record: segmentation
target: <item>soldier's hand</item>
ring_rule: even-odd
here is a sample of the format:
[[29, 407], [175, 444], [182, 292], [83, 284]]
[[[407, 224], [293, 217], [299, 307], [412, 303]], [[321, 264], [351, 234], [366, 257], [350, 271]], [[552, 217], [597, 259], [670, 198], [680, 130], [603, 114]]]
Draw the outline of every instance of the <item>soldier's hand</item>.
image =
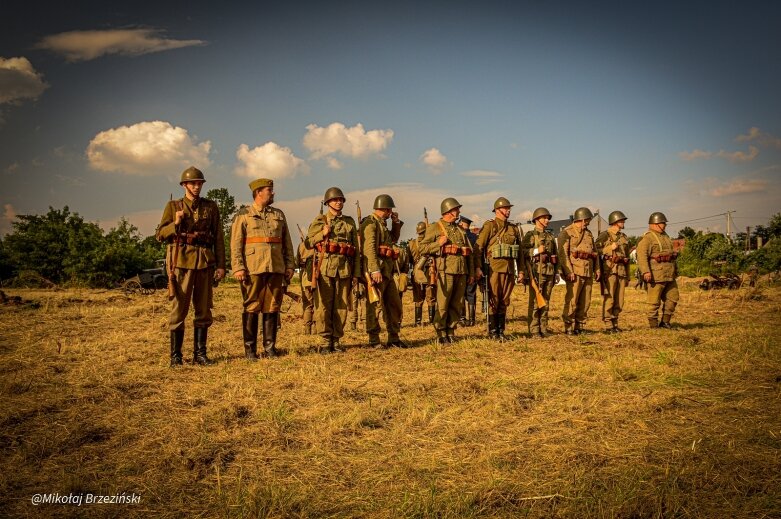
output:
[[225, 273], [226, 273], [225, 269], [219, 268], [215, 270], [215, 275], [214, 277], [216, 281], [220, 281], [221, 280], [225, 277]]
[[330, 225], [326, 224], [324, 224], [322, 232], [323, 238], [327, 238], [330, 233]]
[[397, 212], [391, 212], [391, 219], [393, 223], [399, 223], [399, 216]]
[[517, 275], [516, 284], [520, 284], [523, 283], [524, 279], [524, 274], [521, 272]]
[[601, 272], [597, 271], [599, 272], [596, 272], [595, 276], [595, 280], [598, 281], [599, 281], [601, 276]]
[[371, 273], [371, 279], [374, 284], [380, 284], [382, 281], [382, 276], [381, 272], [378, 271], [376, 272]]
[[242, 282], [248, 277], [248, 271], [243, 269], [242, 270], [234, 271], [233, 276], [237, 281]]
[[285, 272], [285, 277], [288, 282], [290, 281], [294, 273], [294, 269], [286, 269]]
[[482, 271], [479, 267], [475, 269], [475, 278], [476, 280], [480, 280], [483, 276], [483, 272]]
[[650, 272], [647, 272], [643, 274], [643, 280], [648, 283], [650, 283], [652, 277]]
[[611, 251], [615, 251], [618, 247], [618, 244], [616, 243], [612, 243], [611, 246]]
[[573, 273], [571, 273], [567, 276], [567, 280], [571, 282], [574, 282], [576, 279], [576, 275]]
[[468, 278], [468, 285], [471, 285], [476, 282], [476, 278], [471, 276], [469, 277]]
[[184, 217], [184, 210], [180, 210], [175, 212], [175, 218], [174, 223], [175, 225], [179, 225]]
[[442, 237], [441, 235], [437, 242], [439, 246], [443, 246], [446, 245], [449, 240], [448, 240], [447, 236], [443, 235]]

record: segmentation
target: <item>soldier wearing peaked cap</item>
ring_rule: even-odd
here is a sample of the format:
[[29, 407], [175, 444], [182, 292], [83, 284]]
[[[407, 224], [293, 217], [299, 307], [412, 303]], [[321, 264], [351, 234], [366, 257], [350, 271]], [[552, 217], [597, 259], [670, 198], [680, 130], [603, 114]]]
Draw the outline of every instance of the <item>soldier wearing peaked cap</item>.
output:
[[169, 271], [169, 293], [173, 303], [169, 319], [170, 339], [170, 366], [182, 365], [182, 348], [184, 336], [184, 323], [191, 301], [194, 309], [194, 346], [193, 363], [204, 365], [213, 363], [207, 356], [207, 331], [212, 322], [212, 281], [222, 279], [225, 274], [225, 253], [222, 227], [217, 203], [199, 196], [205, 180], [203, 173], [195, 167], [189, 167], [182, 173], [180, 183], [184, 190], [184, 197], [178, 200], [171, 200], [165, 207], [161, 221], [156, 231], [156, 240], [167, 243], [167, 263]]
[[286, 218], [282, 211], [271, 206], [275, 200], [273, 180], [262, 178], [249, 183], [253, 199], [252, 205], [241, 210], [234, 220], [231, 232], [231, 249], [233, 276], [240, 283], [243, 300], [242, 327], [246, 359], [254, 361], [258, 360], [257, 347], [259, 320], [262, 313], [262, 327], [263, 355], [270, 357], [278, 356], [276, 344], [280, 308], [286, 284], [292, 277], [295, 267], [295, 255]]
[[537, 304], [537, 298], [534, 290], [529, 290], [529, 298], [527, 318], [529, 325], [529, 333], [533, 336], [547, 337], [549, 333], [548, 328], [548, 314], [553, 287], [557, 284], [558, 253], [556, 241], [552, 233], [546, 229], [552, 216], [546, 208], [540, 207], [533, 212], [532, 219], [535, 227], [525, 234], [522, 245], [523, 255], [527, 262], [529, 275], [537, 284], [539, 290], [546, 303], [543, 307]]
[[328, 210], [324, 214], [318, 215], [308, 228], [307, 240], [315, 249], [314, 268], [318, 271], [313, 273], [313, 287], [316, 330], [321, 337], [324, 349], [319, 351], [334, 352], [344, 334], [344, 327], [347, 317], [349, 292], [352, 286], [356, 284], [360, 273], [357, 226], [353, 218], [342, 213], [345, 202], [345, 198], [341, 189], [333, 187], [326, 190], [323, 201]]
[[[380, 335], [381, 330], [378, 318], [378, 314], [381, 309], [386, 328], [387, 338], [386, 346], [408, 347], [399, 336], [402, 318], [402, 304], [398, 289], [393, 280], [395, 262], [399, 256], [398, 248], [393, 245], [398, 241], [403, 223], [394, 210], [395, 204], [390, 195], [382, 194], [376, 197], [373, 206], [374, 211], [360, 222], [360, 230], [362, 242], [362, 260], [363, 278], [370, 282], [379, 294], [379, 301], [367, 300], [366, 317], [366, 329], [370, 346], [381, 348]], [[386, 220], [391, 218], [391, 230], [387, 229]]]
[[455, 330], [463, 309], [466, 285], [474, 282], [475, 274], [475, 256], [466, 234], [456, 223], [460, 213], [461, 204], [454, 198], [450, 197], [443, 200], [441, 204], [441, 219], [427, 227], [425, 236], [420, 244], [420, 252], [434, 257], [436, 284], [437, 309], [434, 324], [439, 344], [447, 344], [456, 342]]
[[566, 282], [566, 293], [562, 318], [564, 322], [565, 334], [570, 335], [578, 335], [583, 332], [591, 300], [593, 280], [599, 281], [601, 273], [593, 236], [588, 226], [593, 216], [592, 212], [586, 207], [580, 207], [574, 213], [573, 223], [562, 230], [558, 238], [558, 250], [560, 254], [560, 263]]
[[621, 331], [618, 325], [619, 315], [623, 309], [625, 289], [629, 281], [630, 245], [627, 237], [622, 231], [627, 218], [622, 211], [612, 211], [608, 218], [609, 228], [601, 233], [595, 242], [602, 266], [601, 270], [602, 274], [601, 281], [603, 299], [602, 312], [602, 318], [608, 332], [615, 333]]
[[[649, 221], [649, 229], [640, 240], [637, 247], [637, 256], [638, 270], [642, 273], [643, 279], [646, 283], [649, 327], [658, 328], [671, 329], [670, 322], [679, 299], [679, 292], [676, 280], [677, 276], [677, 254], [674, 250], [672, 239], [665, 232], [667, 221], [666, 216], [660, 212], [650, 214]], [[662, 310], [661, 321], [659, 319], [659, 312], [660, 306]]]
[[[484, 258], [490, 269], [487, 280], [489, 297], [489, 337], [499, 340], [507, 339], [504, 334], [507, 308], [510, 302], [512, 291], [516, 282], [520, 283], [524, 279], [525, 262], [520, 250], [522, 238], [519, 228], [508, 220], [513, 206], [505, 197], [499, 197], [494, 204], [495, 219], [486, 220], [477, 239], [475, 249], [479, 258]], [[482, 276], [482, 271], [478, 268], [477, 273], [478, 278]]]

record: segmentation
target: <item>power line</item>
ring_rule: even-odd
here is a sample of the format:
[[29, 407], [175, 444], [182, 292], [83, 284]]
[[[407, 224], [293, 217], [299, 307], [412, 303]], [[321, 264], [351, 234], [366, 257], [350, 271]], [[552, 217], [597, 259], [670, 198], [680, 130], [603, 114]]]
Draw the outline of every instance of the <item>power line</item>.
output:
[[[718, 214], [706, 217], [699, 218], [682, 221], [674, 222], [668, 222], [668, 225], [673, 225], [682, 224], [700, 221], [709, 220], [720, 218], [728, 214], [727, 212]], [[642, 229], [646, 227], [631, 227], [626, 230], [633, 230]]]

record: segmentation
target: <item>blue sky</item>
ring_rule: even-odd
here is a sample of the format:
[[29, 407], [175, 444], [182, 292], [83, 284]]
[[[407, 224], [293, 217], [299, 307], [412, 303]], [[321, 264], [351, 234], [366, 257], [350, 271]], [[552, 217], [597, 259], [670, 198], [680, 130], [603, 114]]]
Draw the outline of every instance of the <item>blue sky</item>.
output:
[[641, 234], [652, 210], [667, 213], [673, 234], [684, 225], [723, 232], [725, 217], [703, 218], [733, 210], [736, 228], [763, 224], [781, 208], [781, 62], [781, 7], [774, 2], [630, 3], [456, 1], [373, 5], [368, 3], [196, 4], [78, 2], [34, 8], [12, 1], [0, 25], [0, 233], [8, 232], [14, 214], [40, 213], [65, 205], [108, 228], [123, 216], [151, 235], [170, 193], [179, 194], [178, 175], [191, 163], [204, 170], [208, 188], [227, 187], [240, 203], [249, 201], [248, 181], [263, 175], [276, 179], [277, 205], [303, 227], [316, 215], [323, 192], [333, 184], [345, 190], [351, 214], [357, 198], [366, 214], [376, 194], [391, 193], [406, 224], [403, 237], [410, 237], [425, 205], [434, 217], [443, 197], [455, 196], [478, 223], [490, 217], [494, 198], [506, 195], [515, 205], [511, 218], [523, 222], [541, 204], [563, 219], [581, 205], [606, 213], [619, 208], [629, 216], [629, 233]]

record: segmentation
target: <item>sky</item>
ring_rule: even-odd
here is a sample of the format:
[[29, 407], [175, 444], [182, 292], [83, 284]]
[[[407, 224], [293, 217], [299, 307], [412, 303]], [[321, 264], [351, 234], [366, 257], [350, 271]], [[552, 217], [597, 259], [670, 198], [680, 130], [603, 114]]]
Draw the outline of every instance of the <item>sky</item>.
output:
[[619, 209], [628, 216], [627, 233], [641, 235], [651, 211], [665, 212], [673, 236], [684, 226], [725, 233], [730, 210], [732, 232], [767, 222], [781, 205], [781, 2], [589, 2], [559, 1], [405, 2], [69, 2], [32, 4], [13, 1], [4, 5], [0, 30], [0, 235], [10, 232], [15, 215], [45, 213], [65, 206], [108, 230], [124, 216], [145, 236], [153, 234], [169, 196], [181, 197], [180, 173], [192, 164], [204, 171], [206, 189], [227, 188], [239, 204], [250, 203], [249, 181], [262, 177], [275, 179], [276, 206], [285, 211], [296, 240], [295, 223], [305, 229], [318, 212], [323, 194], [331, 185], [342, 188], [347, 198], [345, 212], [354, 216], [358, 200], [365, 216], [379, 193], [391, 194], [405, 223], [401, 238], [411, 238], [425, 208], [433, 221], [443, 198], [454, 196], [477, 224], [491, 218], [493, 201], [503, 195], [514, 204], [510, 219], [525, 223], [534, 209], [543, 205], [561, 220], [583, 205], [604, 215]]

